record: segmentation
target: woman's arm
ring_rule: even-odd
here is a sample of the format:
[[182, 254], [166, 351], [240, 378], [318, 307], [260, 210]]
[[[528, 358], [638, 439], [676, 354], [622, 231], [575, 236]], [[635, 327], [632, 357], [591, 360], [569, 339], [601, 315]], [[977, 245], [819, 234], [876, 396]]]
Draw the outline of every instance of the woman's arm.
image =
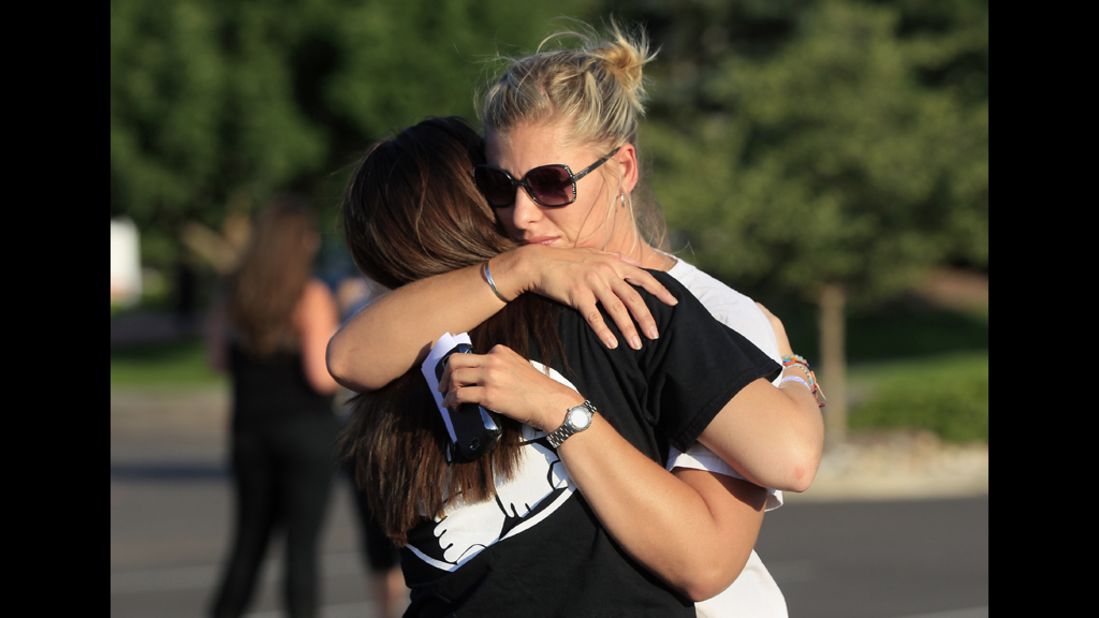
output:
[[756, 485], [719, 474], [698, 470], [677, 469], [674, 474], [640, 453], [597, 414], [588, 430], [572, 436], [561, 445], [558, 451], [571, 477], [602, 523], [628, 553], [695, 602], [705, 600], [727, 588], [742, 571], [755, 544], [763, 521], [766, 490]]
[[[751, 481], [761, 486], [798, 492], [807, 490], [814, 479], [820, 460], [823, 447], [823, 424], [816, 400], [806, 388], [796, 383], [787, 383], [778, 388], [761, 378], [745, 386], [718, 413], [697, 440]], [[791, 424], [788, 419], [806, 420], [804, 426]], [[796, 371], [788, 370], [783, 373], [801, 377]]]
[[[741, 391], [719, 412], [698, 440], [750, 481], [762, 486], [798, 492], [806, 491], [813, 481], [823, 453], [824, 423], [819, 406], [814, 396], [801, 383], [786, 383], [777, 388], [763, 380], [757, 380]], [[762, 304], [756, 303], [772, 325], [781, 356], [791, 356], [793, 352], [782, 322]], [[803, 371], [792, 368], [783, 371], [783, 377], [790, 375], [805, 379]]]
[[[330, 340], [327, 352], [328, 370], [340, 384], [357, 391], [378, 389], [416, 365], [443, 332], [467, 332], [505, 307], [481, 277], [479, 266], [470, 266], [408, 284], [392, 291], [348, 320]], [[531, 244], [503, 253], [491, 260], [491, 273], [498, 290], [509, 300], [524, 292], [535, 292], [577, 309], [608, 347], [617, 347], [617, 341], [595, 305], [601, 303], [633, 348], [642, 346], [633, 319], [650, 339], [658, 337], [654, 320], [640, 295], [629, 283], [641, 286], [670, 306], [678, 302], [651, 274], [614, 254], [588, 249], [560, 249]]]
[[318, 393], [329, 394], [335, 393], [339, 385], [328, 372], [325, 360], [325, 352], [328, 342], [338, 325], [338, 307], [334, 296], [322, 281], [314, 279], [308, 281], [294, 313], [293, 322], [299, 333], [303, 369], [308, 382]]
[[[636, 449], [597, 413], [590, 428], [567, 439], [558, 451], [572, 479], [596, 512], [597, 517], [628, 553], [694, 601], [706, 599], [725, 589], [739, 575], [756, 541], [762, 521], [766, 494], [760, 487], [719, 474], [695, 470], [677, 470], [674, 475]], [[537, 371], [525, 359], [505, 346], [496, 346], [487, 354], [453, 355], [439, 385], [447, 393], [444, 403], [449, 406], [472, 401], [548, 432], [559, 427], [567, 409], [584, 401], [577, 392]]]

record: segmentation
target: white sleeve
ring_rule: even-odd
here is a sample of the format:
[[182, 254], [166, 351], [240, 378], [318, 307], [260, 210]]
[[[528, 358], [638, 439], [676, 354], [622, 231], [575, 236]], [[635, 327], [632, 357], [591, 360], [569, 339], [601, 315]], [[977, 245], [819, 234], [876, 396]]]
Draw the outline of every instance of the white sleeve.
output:
[[[700, 444], [695, 443], [684, 453], [671, 446], [666, 468], [670, 471], [679, 468], [702, 470], [724, 475], [741, 480], [748, 480], [713, 453]], [[768, 493], [764, 511], [769, 511], [779, 508], [784, 502], [782, 491], [772, 488], [765, 488]]]

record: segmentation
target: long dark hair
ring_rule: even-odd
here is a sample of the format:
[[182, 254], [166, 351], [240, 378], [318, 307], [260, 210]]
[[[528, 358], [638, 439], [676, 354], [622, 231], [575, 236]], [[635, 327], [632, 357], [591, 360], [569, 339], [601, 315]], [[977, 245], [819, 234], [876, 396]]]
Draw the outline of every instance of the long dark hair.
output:
[[257, 217], [248, 244], [238, 265], [228, 278], [228, 317], [240, 334], [240, 343], [253, 354], [268, 355], [281, 348], [296, 348], [299, 342], [292, 325], [293, 315], [310, 275], [317, 248], [318, 234], [313, 216], [305, 202], [296, 196], [287, 194], [275, 197]]
[[[390, 288], [481, 262], [515, 246], [498, 228], [492, 210], [473, 184], [472, 169], [484, 160], [483, 139], [459, 117], [430, 118], [370, 147], [347, 185], [341, 209], [348, 248], [360, 271]], [[352, 398], [353, 415], [340, 440], [343, 453], [354, 460], [357, 481], [368, 493], [371, 505], [383, 529], [398, 545], [407, 542], [407, 531], [424, 518], [441, 514], [446, 498], [461, 495], [470, 503], [494, 496], [494, 473], [506, 479], [512, 475], [519, 456], [520, 425], [503, 418], [503, 435], [494, 452], [476, 462], [447, 464], [444, 452], [446, 432], [418, 366], [387, 386]], [[523, 295], [470, 333], [475, 350], [484, 352], [497, 342], [506, 344], [527, 356], [536, 346], [545, 359], [561, 356], [561, 345], [556, 333], [557, 304], [536, 295]]]

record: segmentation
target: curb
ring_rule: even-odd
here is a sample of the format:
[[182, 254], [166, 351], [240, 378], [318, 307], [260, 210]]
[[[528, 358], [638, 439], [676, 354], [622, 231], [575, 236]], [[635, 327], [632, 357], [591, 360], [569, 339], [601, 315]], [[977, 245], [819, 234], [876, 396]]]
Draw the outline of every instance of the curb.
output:
[[844, 500], [894, 500], [966, 497], [988, 495], [988, 444], [947, 445], [930, 433], [896, 433], [852, 437], [850, 443], [837, 447], [824, 455], [813, 485], [804, 493], [783, 492], [790, 504]]

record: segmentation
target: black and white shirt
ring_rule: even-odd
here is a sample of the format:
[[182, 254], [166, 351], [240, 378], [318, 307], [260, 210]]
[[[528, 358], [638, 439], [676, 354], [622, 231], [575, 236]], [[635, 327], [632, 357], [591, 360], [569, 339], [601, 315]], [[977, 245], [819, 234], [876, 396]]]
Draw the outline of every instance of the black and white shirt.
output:
[[[540, 431], [525, 426], [520, 464], [511, 480], [498, 479], [495, 499], [470, 504], [455, 495], [446, 506], [444, 517], [426, 521], [409, 532], [409, 543], [402, 551], [402, 567], [413, 597], [407, 616], [694, 616], [694, 605], [632, 559], [614, 542], [570, 480], [567, 471]], [[773, 379], [782, 368], [742, 336], [719, 322], [675, 279], [663, 272], [649, 271], [680, 300], [670, 308], [640, 288], [661, 335], [637, 352], [624, 345], [609, 351], [575, 310], [563, 310], [558, 324], [567, 362], [548, 368], [535, 358], [531, 363], [588, 398], [623, 437], [651, 459], [663, 465], [670, 445], [686, 451], [719, 411], [741, 388], [758, 378]], [[613, 331], [613, 321], [603, 314]]]

